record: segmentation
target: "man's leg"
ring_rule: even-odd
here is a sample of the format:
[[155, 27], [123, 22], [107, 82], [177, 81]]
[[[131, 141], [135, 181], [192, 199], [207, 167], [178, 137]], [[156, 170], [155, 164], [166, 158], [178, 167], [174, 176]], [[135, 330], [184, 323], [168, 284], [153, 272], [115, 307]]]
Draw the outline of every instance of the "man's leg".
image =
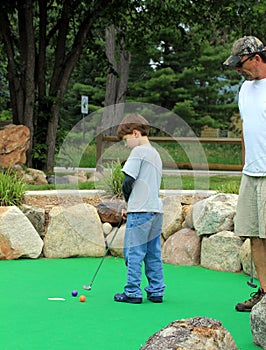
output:
[[266, 292], [266, 239], [256, 237], [252, 237], [254, 238], [250, 238], [251, 242], [251, 252], [255, 267], [260, 283], [260, 287], [257, 292], [250, 293], [251, 298], [250, 299], [236, 305], [236, 310], [243, 312], [250, 312], [253, 306], [255, 305], [262, 299]]
[[260, 286], [266, 293], [266, 239], [262, 239], [257, 237], [255, 238], [251, 238], [251, 250], [252, 256], [257, 274], [260, 282]]

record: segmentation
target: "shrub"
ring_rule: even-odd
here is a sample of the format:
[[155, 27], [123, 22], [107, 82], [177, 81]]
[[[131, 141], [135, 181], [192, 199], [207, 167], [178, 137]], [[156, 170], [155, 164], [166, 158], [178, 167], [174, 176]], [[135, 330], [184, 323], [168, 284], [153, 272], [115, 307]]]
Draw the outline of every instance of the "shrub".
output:
[[104, 176], [101, 182], [101, 188], [107, 192], [105, 193], [112, 195], [116, 197], [121, 197], [122, 195], [122, 185], [124, 177], [124, 175], [121, 170], [122, 170], [122, 166], [118, 159], [116, 162], [112, 162], [107, 164], [107, 168], [105, 172]]
[[23, 179], [19, 178], [19, 177], [15, 171], [9, 168], [10, 169], [1, 169], [0, 167], [0, 206], [18, 206], [22, 204], [23, 198], [25, 193], [26, 185]]

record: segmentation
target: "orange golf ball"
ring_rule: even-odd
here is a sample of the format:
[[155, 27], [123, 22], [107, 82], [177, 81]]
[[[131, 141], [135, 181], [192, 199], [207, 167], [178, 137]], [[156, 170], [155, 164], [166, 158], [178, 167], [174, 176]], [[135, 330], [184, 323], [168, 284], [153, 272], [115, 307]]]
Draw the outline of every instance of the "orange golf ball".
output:
[[86, 301], [86, 297], [83, 295], [82, 294], [79, 298], [80, 302], [85, 302]]

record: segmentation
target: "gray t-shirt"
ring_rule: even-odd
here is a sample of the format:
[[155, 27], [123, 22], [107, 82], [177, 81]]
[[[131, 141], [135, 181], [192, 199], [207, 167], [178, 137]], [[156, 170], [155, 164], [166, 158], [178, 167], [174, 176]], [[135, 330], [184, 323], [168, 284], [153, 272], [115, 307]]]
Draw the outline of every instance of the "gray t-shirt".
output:
[[150, 145], [141, 145], [133, 148], [122, 170], [122, 171], [136, 180], [134, 183], [132, 191], [129, 198], [127, 212], [152, 212], [163, 213], [162, 204], [159, 195], [162, 173], [162, 162], [159, 154], [155, 148]]

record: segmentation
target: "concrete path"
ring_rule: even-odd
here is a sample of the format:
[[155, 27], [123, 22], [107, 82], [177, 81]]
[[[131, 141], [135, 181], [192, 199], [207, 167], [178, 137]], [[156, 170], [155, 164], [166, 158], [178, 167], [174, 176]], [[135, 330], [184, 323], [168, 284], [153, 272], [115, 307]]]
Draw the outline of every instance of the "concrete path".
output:
[[[229, 171], [209, 170], [192, 170], [172, 169], [164, 169], [162, 174], [169, 175], [175, 175], [206, 176], [211, 176], [215, 175], [226, 176], [241, 176], [241, 171]], [[64, 173], [66, 172], [71, 173], [75, 173], [79, 171], [91, 172], [95, 172], [97, 170], [94, 168], [71, 168], [55, 167], [54, 170], [55, 173]]]

